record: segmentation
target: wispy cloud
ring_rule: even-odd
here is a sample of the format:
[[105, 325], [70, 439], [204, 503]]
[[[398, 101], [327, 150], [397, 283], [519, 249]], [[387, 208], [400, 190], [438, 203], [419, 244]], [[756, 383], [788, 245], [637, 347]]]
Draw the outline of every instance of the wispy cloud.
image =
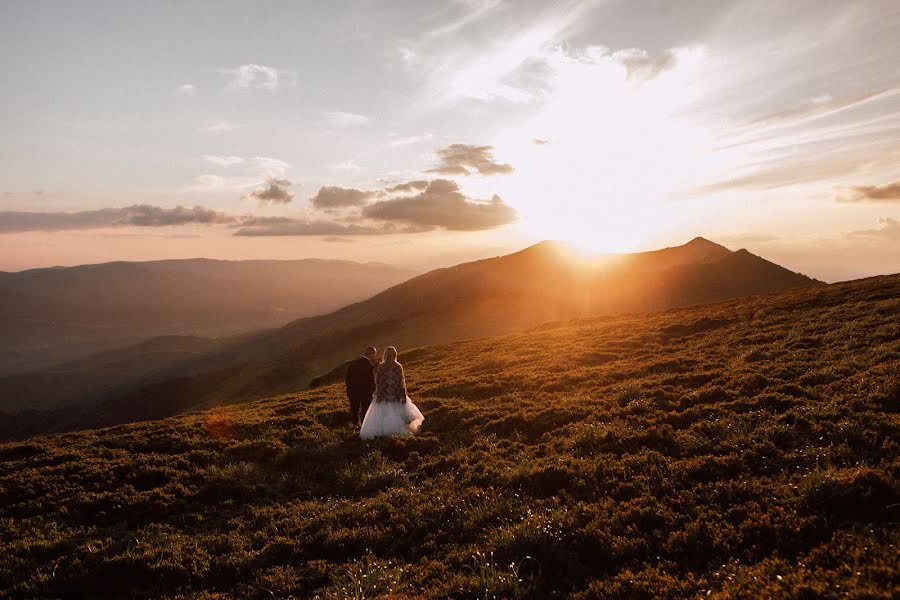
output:
[[370, 122], [370, 118], [364, 115], [355, 113], [339, 111], [326, 111], [324, 114], [327, 120], [332, 124], [336, 126], [346, 127], [366, 125]]
[[248, 222], [235, 232], [236, 236], [258, 237], [279, 236], [341, 236], [380, 235], [390, 233], [410, 233], [410, 231], [387, 227], [353, 224], [347, 224], [326, 220], [311, 220], [299, 218], [277, 218], [268, 220], [260, 219]]
[[900, 202], [900, 181], [896, 181], [883, 185], [871, 185], [857, 186], [841, 191], [837, 196], [837, 201], [846, 203], [865, 202], [876, 202], [881, 203]]
[[893, 243], [900, 242], [900, 220], [888, 217], [878, 219], [879, 227], [871, 229], [851, 231], [847, 233], [847, 237], [853, 239], [862, 239], [872, 241], [887, 241]]
[[73, 212], [0, 212], [0, 233], [9, 233], [31, 231], [56, 231], [127, 227], [162, 227], [192, 224], [231, 224], [235, 222], [235, 217], [202, 206], [166, 208], [149, 205], [134, 205], [125, 207]]
[[[401, 54], [407, 67], [425, 72], [428, 82], [423, 102], [437, 106], [454, 103], [465, 98], [489, 102], [497, 100], [518, 103], [527, 103], [540, 99], [544, 92], [544, 57], [563, 41], [565, 32], [576, 23], [583, 14], [587, 3], [567, 2], [545, 11], [529, 25], [516, 28], [511, 36], [508, 32], [491, 37], [491, 42], [479, 44], [457, 52], [449, 53], [434, 48], [435, 36], [426, 35], [415, 43], [404, 46]], [[475, 13], [490, 14], [494, 9]]]
[[410, 145], [430, 141], [434, 138], [431, 133], [426, 133], [422, 135], [416, 135], [404, 137], [396, 137], [389, 140], [388, 145], [393, 147]]
[[230, 166], [244, 163], [244, 158], [232, 155], [208, 155], [201, 155], [204, 160], [212, 164], [220, 166]]
[[182, 94], [186, 96], [193, 96], [196, 92], [196, 87], [192, 84], [186, 83], [179, 86], [178, 91]]
[[201, 127], [201, 129], [212, 133], [226, 133], [247, 127], [247, 123], [229, 121], [218, 119], [209, 119]]
[[207, 162], [222, 167], [231, 167], [240, 165], [245, 166], [255, 166], [262, 170], [263, 175], [275, 175], [282, 176], [292, 165], [285, 161], [277, 158], [261, 156], [245, 157], [234, 155], [217, 155], [205, 154], [201, 157]]
[[479, 21], [483, 19], [499, 8], [507, 4], [501, 0], [457, 0], [449, 5], [461, 8], [462, 12], [444, 22], [428, 32], [428, 37], [442, 37], [456, 32], [471, 24]]
[[284, 85], [294, 84], [295, 72], [264, 65], [251, 63], [220, 70], [227, 78], [226, 89], [233, 90], [260, 89], [273, 91]]
[[872, 102], [889, 98], [900, 94], [900, 86], [893, 86], [850, 96], [834, 98], [830, 95], [819, 96], [810, 99], [806, 104], [767, 114], [754, 119], [742, 127], [738, 127], [735, 132], [739, 134], [747, 130], [757, 133], [763, 128], [794, 126], [833, 115], [841, 112], [860, 107]]
[[350, 174], [354, 174], [360, 172], [361, 168], [355, 161], [351, 159], [352, 160], [343, 161], [333, 166], [333, 170], [340, 171]]
[[259, 184], [261, 178], [250, 176], [225, 176], [207, 173], [199, 175], [193, 178], [194, 182], [178, 191], [185, 192], [199, 192], [204, 193], [218, 191], [241, 190]]
[[289, 163], [278, 158], [259, 156], [254, 156], [251, 160], [256, 162], [267, 174], [282, 175], [293, 166]]

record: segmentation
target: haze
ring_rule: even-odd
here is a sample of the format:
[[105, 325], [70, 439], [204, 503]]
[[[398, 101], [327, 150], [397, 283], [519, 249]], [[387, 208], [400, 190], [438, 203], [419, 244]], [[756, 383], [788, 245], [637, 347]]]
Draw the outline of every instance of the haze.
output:
[[594, 252], [625, 252], [676, 245], [700, 234], [734, 249], [743, 247], [791, 269], [829, 282], [897, 271], [900, 264], [900, 8], [895, 1], [763, 3], [744, 1], [542, 3], [468, 0], [448, 3], [296, 2], [4, 2], [0, 7], [0, 110], [0, 270], [163, 258], [285, 259], [313, 257], [376, 261], [424, 270], [520, 248], [543, 239], [561, 239]]

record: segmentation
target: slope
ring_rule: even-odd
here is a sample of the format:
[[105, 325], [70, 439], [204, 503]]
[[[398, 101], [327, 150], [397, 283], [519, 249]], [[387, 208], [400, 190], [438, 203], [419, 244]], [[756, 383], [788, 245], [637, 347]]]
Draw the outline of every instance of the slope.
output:
[[346, 408], [340, 384], [166, 419], [0, 445], [0, 595], [19, 597], [120, 597], [349, 598], [363, 585], [368, 597], [391, 593], [393, 598], [560, 597], [583, 598], [810, 597], [892, 598], [900, 585], [896, 559], [900, 497], [897, 411], [900, 406], [900, 274], [657, 313], [551, 323], [520, 334], [426, 347], [402, 354], [413, 396], [426, 415], [426, 432], [419, 439], [361, 442], [345, 424]]
[[[657, 310], [817, 283], [744, 251], [734, 252], [699, 237], [685, 245], [652, 252], [595, 258], [577, 254], [562, 244], [546, 241], [517, 253], [436, 270], [395, 286], [367, 300], [323, 316], [302, 319], [273, 330], [252, 335], [159, 371], [154, 382], [119, 371], [118, 380], [148, 383], [129, 388], [91, 385], [92, 378], [71, 372], [73, 379], [89, 384], [78, 388], [63, 388], [53, 397], [64, 412], [8, 417], [8, 429], [20, 435], [70, 428], [169, 416], [185, 410], [305, 387], [318, 375], [356, 354], [363, 345], [410, 347], [432, 343], [519, 331], [543, 322], [595, 315]], [[18, 406], [38, 407], [27, 393], [29, 384], [17, 382]], [[41, 373], [30, 374], [31, 385], [39, 388], [44, 379]], [[0, 378], [0, 398], [10, 383]]]
[[173, 335], [226, 336], [283, 324], [296, 318], [326, 312], [370, 295], [409, 278], [413, 272], [381, 264], [312, 259], [288, 261], [229, 261], [193, 259], [144, 262], [119, 262], [63, 268], [36, 269], [15, 273], [0, 273], [0, 328], [5, 332], [0, 343], [0, 373], [8, 373], [84, 357], [89, 354], [156, 336]]

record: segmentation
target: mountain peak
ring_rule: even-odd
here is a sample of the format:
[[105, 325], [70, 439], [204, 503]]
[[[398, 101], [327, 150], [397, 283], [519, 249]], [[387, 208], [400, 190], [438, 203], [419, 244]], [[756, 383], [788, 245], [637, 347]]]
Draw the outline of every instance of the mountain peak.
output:
[[684, 245], [687, 247], [708, 248], [724, 249], [725, 247], [700, 236], [697, 236]]

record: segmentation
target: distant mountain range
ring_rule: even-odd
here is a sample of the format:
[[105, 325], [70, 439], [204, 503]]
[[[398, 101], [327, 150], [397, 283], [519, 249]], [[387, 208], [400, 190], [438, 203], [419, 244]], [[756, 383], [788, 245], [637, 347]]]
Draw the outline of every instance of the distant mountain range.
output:
[[[0, 410], [42, 409], [4, 417], [0, 436], [19, 436], [50, 430], [86, 427], [162, 417], [221, 403], [236, 402], [305, 387], [368, 345], [397, 345], [401, 350], [427, 344], [520, 331], [550, 321], [592, 316], [663, 310], [821, 283], [742, 250], [735, 251], [698, 237], [682, 246], [634, 254], [587, 257], [558, 242], [544, 242], [513, 254], [435, 270], [392, 287], [366, 300], [325, 315], [300, 319], [282, 327], [230, 340], [204, 340], [180, 337], [166, 338], [97, 356], [56, 369], [0, 378]], [[540, 350], [523, 347], [523, 354]]]
[[297, 318], [324, 313], [369, 296], [409, 278], [416, 273], [384, 264], [312, 259], [285, 261], [230, 261], [192, 259], [145, 262], [118, 262], [63, 268], [36, 269], [13, 273], [0, 273], [0, 374], [44, 367], [158, 336], [175, 335], [222, 337], [282, 325]]

